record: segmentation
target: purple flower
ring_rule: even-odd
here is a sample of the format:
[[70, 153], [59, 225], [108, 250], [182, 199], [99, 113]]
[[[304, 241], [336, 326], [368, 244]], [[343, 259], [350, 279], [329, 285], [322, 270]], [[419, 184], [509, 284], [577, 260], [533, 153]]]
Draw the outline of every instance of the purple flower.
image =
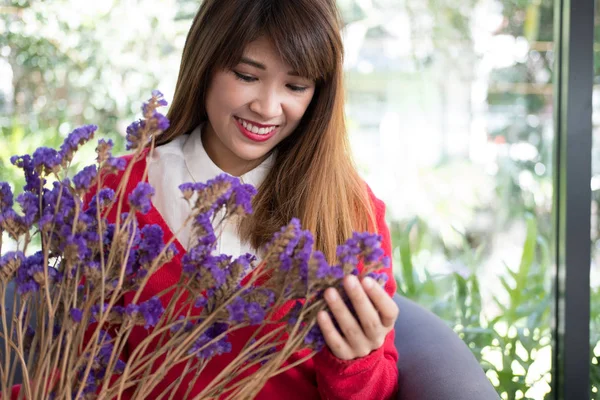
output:
[[169, 128], [170, 124], [169, 120], [162, 114], [155, 111], [153, 114], [153, 119], [155, 120], [157, 128], [161, 131], [164, 131]]
[[95, 219], [98, 206], [100, 206], [100, 209], [110, 204], [114, 198], [115, 193], [113, 189], [107, 188], [103, 188], [96, 194], [92, 198], [87, 206], [86, 214], [90, 216]]
[[327, 277], [330, 273], [331, 268], [327, 262], [323, 253], [318, 251], [313, 254], [313, 259], [316, 263], [317, 267], [316, 272], [316, 278], [319, 279], [323, 279]]
[[265, 317], [265, 311], [258, 302], [253, 302], [246, 305], [246, 311], [250, 324], [257, 325], [263, 322]]
[[205, 307], [208, 303], [208, 302], [207, 298], [201, 295], [196, 298], [194, 305], [195, 308], [200, 308]]
[[[177, 320], [182, 322], [175, 323], [169, 330], [173, 333], [178, 332], [183, 326], [183, 320], [186, 318], [182, 315], [180, 315]], [[192, 321], [187, 321], [185, 325], [184, 330], [185, 332], [189, 332], [192, 329], [194, 325]]]
[[257, 191], [255, 187], [248, 184], [243, 184], [245, 185], [240, 185], [233, 188], [233, 193], [231, 198], [234, 204], [234, 208], [242, 211], [243, 214], [250, 214], [253, 212], [252, 203], [252, 198], [256, 195]]
[[129, 203], [132, 208], [138, 211], [145, 215], [151, 208], [151, 196], [153, 196], [155, 192], [151, 185], [144, 182], [140, 182], [128, 197]]
[[168, 104], [168, 102], [163, 98], [164, 96], [162, 92], [156, 89], [155, 89], [151, 92], [153, 99], [154, 97], [157, 102], [157, 105], [160, 106], [167, 106]]
[[91, 320], [91, 322], [95, 322], [97, 321], [97, 317], [102, 311], [103, 315], [108, 309], [108, 303], [104, 303], [101, 308], [99, 304], [96, 304], [92, 305], [90, 309], [92, 315]]
[[182, 184], [178, 187], [181, 192], [182, 192], [183, 196], [186, 200], [189, 200], [192, 196], [195, 191], [194, 187], [195, 187], [194, 183], [188, 182]]
[[81, 310], [77, 308], [74, 308], [70, 310], [70, 315], [74, 322], [79, 323], [81, 322], [83, 314]]
[[194, 227], [198, 230], [198, 234], [201, 238], [205, 238], [209, 241], [216, 242], [216, 238], [214, 234], [214, 230], [209, 213], [201, 213], [195, 218], [193, 223]]
[[220, 264], [228, 261], [229, 256], [225, 255], [220, 255], [215, 257], [213, 256], [207, 257], [207, 261], [211, 262], [207, 269], [209, 270], [212, 276], [215, 281], [215, 288], [219, 288], [226, 282], [227, 276], [227, 271], [221, 268]]
[[364, 233], [359, 233], [355, 232], [352, 239], [357, 242], [357, 244], [361, 251], [361, 255], [366, 263], [370, 263], [379, 261], [384, 255], [384, 251], [380, 248], [381, 244], [382, 237], [378, 234]]
[[24, 254], [20, 251], [11, 251], [4, 254], [4, 255], [0, 257], [0, 269], [8, 265], [10, 262], [19, 260], [21, 263], [25, 258]]
[[138, 250], [138, 262], [142, 265], [150, 264], [160, 253], [164, 247], [163, 236], [164, 234], [162, 228], [156, 224], [151, 224], [143, 227], [141, 231], [141, 238]]
[[59, 246], [59, 248], [66, 258], [77, 261], [86, 259], [91, 255], [91, 251], [85, 238], [82, 234], [77, 234], [71, 235], [70, 231], [68, 226], [63, 226], [63, 236], [65, 239]]
[[106, 160], [112, 156], [113, 143], [111, 139], [106, 140], [104, 139], [100, 139], [96, 148], [96, 152], [98, 155], [97, 160], [99, 164], [103, 163]]
[[140, 313], [144, 319], [145, 323], [145, 328], [147, 329], [151, 326], [155, 326], [159, 321], [164, 312], [165, 311], [159, 298], [155, 296], [150, 299], [138, 305], [132, 303], [128, 304], [125, 309], [125, 313], [131, 317], [135, 317]]
[[109, 361], [114, 348], [112, 341], [111, 343], [112, 337], [107, 331], [101, 330], [98, 337], [98, 343], [101, 347], [98, 353], [98, 359], [101, 363], [105, 368]]
[[306, 336], [304, 340], [305, 344], [309, 345], [316, 350], [319, 351], [324, 347], [325, 343], [324, 337], [318, 324], [315, 324], [309, 331]]
[[241, 297], [237, 297], [226, 307], [229, 313], [229, 320], [234, 323], [241, 323], [244, 321], [246, 312], [246, 302]]
[[25, 258], [24, 254], [20, 251], [12, 252], [12, 251], [6, 253], [0, 257], [0, 276], [5, 275], [3, 276], [11, 279], [15, 271], [21, 264]]
[[184, 273], [189, 275], [194, 274], [198, 271], [198, 265], [204, 265], [204, 260], [209, 257], [211, 253], [214, 248], [215, 241], [208, 240], [204, 237], [199, 239], [198, 244], [193, 247], [183, 256], [182, 263], [182, 268]]
[[126, 142], [127, 140], [126, 149], [129, 150], [136, 149], [140, 144], [141, 137], [140, 136], [140, 132], [144, 129], [145, 125], [145, 121], [139, 120], [131, 123], [126, 129]]
[[213, 341], [228, 330], [228, 325], [223, 323], [215, 323], [205, 330], [196, 341], [189, 351], [189, 354], [196, 354], [196, 357], [207, 360], [217, 355], [231, 352], [232, 347], [230, 342], [229, 342], [226, 334], [220, 340]]
[[61, 160], [65, 163], [71, 161], [73, 157], [73, 154], [77, 151], [78, 147], [93, 138], [94, 134], [98, 127], [95, 125], [84, 125], [86, 126], [79, 127], [73, 130], [65, 139], [62, 145], [61, 144], [59, 155]]
[[0, 182], [0, 213], [4, 211], [4, 210], [8, 208], [12, 208], [13, 204], [14, 204], [13, 199], [13, 195], [12, 190], [10, 186], [7, 182]]
[[152, 94], [152, 98], [147, 102], [143, 103], [142, 108], [142, 112], [146, 115], [150, 109], [149, 108], [152, 103], [153, 110], [156, 108], [163, 106], [167, 106], [168, 102], [164, 99], [164, 95], [159, 90], [155, 89], [150, 93]]
[[150, 299], [146, 301], [139, 305], [138, 312], [141, 313], [145, 321], [144, 327], [147, 329], [151, 326], [156, 326], [165, 311], [162, 304], [160, 300], [156, 295]]
[[[23, 294], [29, 292], [37, 292], [39, 289], [39, 285], [35, 278], [39, 274], [43, 274], [44, 270], [43, 265], [44, 259], [42, 251], [38, 251], [24, 260], [17, 271], [16, 281], [18, 294]], [[52, 276], [52, 271], [57, 271], [51, 268], [47, 269]]]
[[106, 165], [111, 168], [115, 170], [121, 171], [125, 169], [127, 164], [127, 163], [126, 159], [119, 157], [109, 157], [106, 161]]
[[24, 171], [26, 184], [23, 191], [31, 191], [38, 194], [40, 190], [44, 181], [40, 178], [39, 173], [35, 171], [34, 166], [32, 159], [28, 154], [23, 156], [14, 156], [10, 158], [11, 163], [16, 166], [20, 168]]
[[360, 248], [358, 242], [353, 238], [351, 238], [346, 241], [346, 243], [338, 246], [336, 252], [338, 260], [342, 266], [347, 265], [355, 266], [358, 265], [358, 256], [360, 253]]
[[289, 312], [287, 317], [288, 321], [288, 324], [292, 325], [296, 324], [300, 315], [303, 305], [300, 301], [296, 301], [296, 302], [293, 307]]
[[365, 275], [373, 279], [377, 282], [381, 284], [387, 282], [389, 278], [388, 274], [384, 273], [371, 272]]
[[23, 192], [18, 196], [17, 201], [21, 206], [23, 213], [23, 221], [27, 226], [31, 226], [39, 215], [39, 197], [35, 193], [29, 192]]
[[73, 183], [77, 191], [84, 192], [88, 191], [90, 187], [93, 183], [97, 175], [97, 170], [95, 165], [91, 165], [86, 167], [82, 170], [77, 173], [73, 178]]
[[46, 147], [41, 147], [36, 149], [32, 156], [33, 160], [33, 166], [36, 171], [45, 171], [46, 174], [49, 174], [53, 172], [54, 168], [58, 166], [61, 162], [61, 158], [58, 152], [54, 149]]

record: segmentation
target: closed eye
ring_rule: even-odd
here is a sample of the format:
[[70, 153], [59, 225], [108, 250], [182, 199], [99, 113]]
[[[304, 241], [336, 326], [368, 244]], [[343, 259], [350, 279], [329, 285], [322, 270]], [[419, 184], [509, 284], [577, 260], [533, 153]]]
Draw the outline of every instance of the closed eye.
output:
[[248, 82], [248, 83], [257, 81], [258, 79], [254, 77], [239, 73], [235, 71], [233, 71], [237, 79], [242, 80], [240, 81]]
[[287, 85], [288, 88], [294, 92], [303, 92], [307, 90], [309, 88], [305, 86], [291, 85]]

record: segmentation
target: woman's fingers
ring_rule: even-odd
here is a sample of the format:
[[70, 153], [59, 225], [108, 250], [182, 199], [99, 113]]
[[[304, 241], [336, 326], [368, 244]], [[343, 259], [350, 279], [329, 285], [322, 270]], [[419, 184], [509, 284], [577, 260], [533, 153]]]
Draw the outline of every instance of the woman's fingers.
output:
[[370, 340], [379, 342], [379, 337], [384, 328], [379, 314], [357, 277], [353, 275], [345, 277], [344, 286], [359, 319], [363, 331]]
[[355, 350], [360, 351], [366, 345], [367, 339], [359, 323], [350, 311], [336, 290], [332, 288], [328, 288], [325, 293], [325, 299], [336, 321], [348, 344]]
[[393, 328], [399, 313], [399, 310], [396, 304], [383, 287], [378, 284], [371, 278], [368, 277], [363, 279], [362, 284], [366, 292], [379, 314], [382, 325], [386, 328], [388, 332]]
[[352, 358], [352, 356], [350, 347], [346, 341], [335, 326], [331, 318], [327, 312], [322, 311], [317, 315], [317, 320], [325, 341], [332, 353], [337, 357], [341, 359], [348, 360]]

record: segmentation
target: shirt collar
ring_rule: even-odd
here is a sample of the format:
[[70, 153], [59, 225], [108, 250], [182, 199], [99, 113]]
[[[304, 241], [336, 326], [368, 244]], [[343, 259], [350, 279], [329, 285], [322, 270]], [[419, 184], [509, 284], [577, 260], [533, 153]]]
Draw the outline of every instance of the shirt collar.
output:
[[[183, 155], [187, 166], [191, 175], [195, 182], [205, 182], [221, 174], [226, 173], [215, 164], [209, 156], [203, 146], [201, 137], [203, 125], [200, 125], [191, 133], [183, 146]], [[250, 171], [240, 176], [241, 181], [246, 184], [250, 184], [257, 188], [261, 185], [275, 162], [275, 151], [269, 157], [258, 166]]]

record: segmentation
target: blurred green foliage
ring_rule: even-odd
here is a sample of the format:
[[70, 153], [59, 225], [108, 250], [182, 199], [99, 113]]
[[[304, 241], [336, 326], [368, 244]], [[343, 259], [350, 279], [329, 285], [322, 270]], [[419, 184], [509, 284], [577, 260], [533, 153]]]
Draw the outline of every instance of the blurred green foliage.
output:
[[493, 296], [495, 311], [483, 308], [480, 280], [477, 273], [482, 248], [470, 252], [469, 245], [465, 240], [466, 251], [461, 255], [467, 270], [433, 275], [417, 264], [419, 253], [430, 251], [425, 244], [436, 240], [424, 221], [414, 219], [406, 222], [392, 224], [392, 237], [395, 244], [395, 260], [399, 293], [429, 308], [448, 323], [467, 344], [486, 371], [487, 376], [505, 399], [530, 398], [528, 392], [532, 385], [542, 380], [549, 389], [551, 375], [550, 364], [536, 361], [551, 354], [551, 334], [550, 319], [552, 299], [548, 294], [550, 290], [549, 279], [551, 256], [547, 240], [539, 235], [536, 219], [533, 215], [526, 215], [527, 232], [519, 265], [506, 267], [504, 271], [498, 271], [503, 288], [502, 292]]

